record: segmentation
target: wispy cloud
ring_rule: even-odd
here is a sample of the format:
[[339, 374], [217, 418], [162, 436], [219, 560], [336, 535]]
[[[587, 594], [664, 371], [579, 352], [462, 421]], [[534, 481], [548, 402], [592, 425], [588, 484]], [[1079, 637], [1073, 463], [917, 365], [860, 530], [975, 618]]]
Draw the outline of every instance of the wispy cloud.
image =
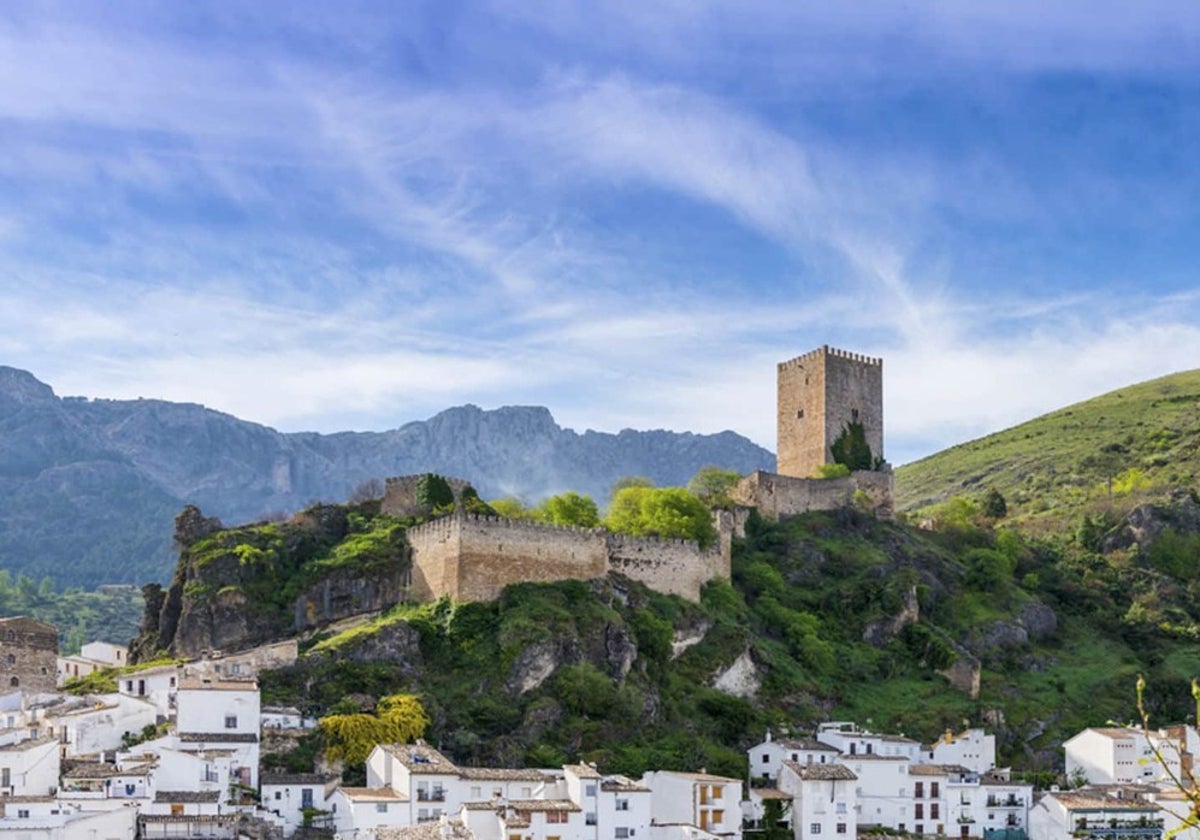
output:
[[[1191, 124], [1167, 112], [1156, 155], [1137, 172], [1111, 167], [1127, 135], [1090, 108], [1087, 91], [1044, 92], [1046, 76], [1070, 70], [1092, 83], [1171, 85], [1165, 108], [1198, 101], [1178, 71], [1195, 63], [1196, 16], [1167, 4], [1138, 15], [1116, 7], [872, 7], [872, 14], [767, 3], [739, 12], [681, 4], [494, 4], [482, 20], [427, 11], [398, 23], [365, 3], [323, 26], [319, 4], [292, 13], [208, 8], [185, 36], [162, 10], [113, 20], [48, 12], [0, 25], [0, 353], [67, 393], [193, 400], [286, 429], [394, 426], [457, 402], [548, 404], [565, 424], [578, 427], [661, 426], [709, 432], [732, 428], [773, 444], [773, 363], [825, 342], [886, 356], [889, 447], [899, 461], [1120, 384], [1186, 366], [1196, 357], [1194, 247], [1179, 237], [1195, 214], [1169, 139]], [[1068, 102], [1089, 118], [1086, 138], [1053, 121], [1054, 104]], [[1122, 209], [1132, 195], [1144, 214]]]

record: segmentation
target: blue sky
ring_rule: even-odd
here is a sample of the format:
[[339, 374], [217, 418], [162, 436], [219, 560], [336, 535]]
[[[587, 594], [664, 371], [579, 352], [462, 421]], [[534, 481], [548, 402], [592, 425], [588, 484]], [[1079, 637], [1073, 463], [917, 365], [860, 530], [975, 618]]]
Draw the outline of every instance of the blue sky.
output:
[[896, 464], [1137, 380], [1200, 365], [1200, 7], [1186, 2], [827, 3], [759, 2], [460, 2], [424, 3], [19, 3], [0, 8], [0, 362], [27, 369], [65, 395], [194, 401], [287, 431], [384, 430], [458, 404], [545, 404], [570, 428], [732, 429], [773, 448], [774, 363], [826, 343], [885, 358], [886, 455]]

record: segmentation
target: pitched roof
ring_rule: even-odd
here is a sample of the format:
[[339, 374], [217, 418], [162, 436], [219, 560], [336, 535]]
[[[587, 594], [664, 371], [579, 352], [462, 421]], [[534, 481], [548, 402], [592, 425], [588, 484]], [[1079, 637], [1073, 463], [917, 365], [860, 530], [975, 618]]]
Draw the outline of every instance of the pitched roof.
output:
[[751, 788], [751, 797], [756, 796], [764, 800], [774, 800], [791, 801], [793, 796], [775, 788]]
[[363, 787], [343, 787], [339, 789], [345, 796], [353, 801], [373, 802], [408, 801], [407, 797], [388, 787], [373, 788]]
[[383, 827], [375, 829], [375, 837], [379, 840], [474, 840], [475, 836], [473, 832], [459, 820], [431, 821], [411, 826], [393, 827]]
[[636, 781], [624, 776], [614, 775], [603, 779], [600, 786], [602, 791], [611, 792], [650, 792], [649, 788]]
[[570, 772], [580, 778], [600, 779], [601, 775], [594, 766], [583, 764], [575, 764], [573, 765], [564, 765], [564, 770]]
[[260, 778], [260, 785], [289, 785], [304, 784], [323, 785], [337, 777], [319, 773], [261, 773]]
[[468, 768], [459, 768], [460, 777], [465, 780], [498, 781], [523, 781], [544, 782], [549, 779], [544, 772], [533, 769], [485, 768], [470, 767]]
[[582, 809], [576, 804], [569, 800], [531, 799], [525, 800], [509, 800], [507, 804], [510, 809], [522, 812], [542, 812], [559, 811], [578, 812]]
[[857, 775], [846, 766], [839, 764], [801, 764], [790, 761], [784, 761], [783, 766], [804, 781], [853, 781], [858, 779]]
[[1086, 811], [1097, 810], [1112, 811], [1116, 810], [1137, 811], [1157, 811], [1160, 807], [1151, 802], [1117, 798], [1094, 794], [1080, 793], [1050, 792], [1047, 796], [1053, 798], [1072, 811]]
[[185, 790], [181, 791], [156, 791], [154, 802], [159, 803], [215, 803], [219, 801], [221, 792], [216, 790], [208, 791], [198, 791]]
[[231, 691], [258, 691], [257, 681], [253, 679], [241, 680], [214, 680], [191, 677], [184, 677], [179, 681], [178, 690], [208, 690]]
[[208, 733], [184, 732], [178, 733], [179, 741], [187, 743], [202, 743], [206, 742], [217, 743], [255, 743], [259, 740], [257, 733], [220, 732]]
[[841, 752], [836, 747], [814, 739], [779, 739], [773, 742], [788, 749], [831, 752]]
[[413, 774], [438, 775], [459, 775], [461, 771], [457, 766], [437, 750], [423, 743], [414, 744], [380, 744], [380, 748], [396, 759]]

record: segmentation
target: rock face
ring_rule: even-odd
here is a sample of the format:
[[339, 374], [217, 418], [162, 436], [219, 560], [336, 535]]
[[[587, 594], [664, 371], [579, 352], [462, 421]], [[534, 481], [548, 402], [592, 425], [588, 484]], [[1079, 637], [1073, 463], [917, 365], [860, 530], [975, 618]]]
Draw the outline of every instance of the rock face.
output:
[[1114, 529], [1105, 536], [1102, 543], [1102, 551], [1106, 553], [1138, 546], [1146, 547], [1165, 531], [1171, 530], [1183, 533], [1200, 533], [1200, 507], [1189, 493], [1176, 493], [1168, 504], [1143, 504], [1131, 510]]
[[27, 372], [0, 366], [0, 554], [12, 572], [54, 577], [60, 584], [142, 583], [153, 578], [164, 582], [172, 566], [171, 519], [186, 504], [195, 504], [226, 522], [248, 522], [274, 512], [294, 512], [316, 500], [345, 501], [362, 481], [430, 471], [469, 479], [486, 499], [512, 493], [532, 499], [569, 489], [603, 498], [617, 477], [645, 474], [660, 484], [679, 484], [708, 463], [744, 472], [774, 468], [772, 453], [729, 431], [709, 436], [663, 431], [577, 432], [557, 426], [547, 408], [507, 407], [488, 412], [471, 405], [449, 409], [429, 419], [384, 432], [286, 434], [196, 405], [152, 400], [117, 401], [62, 398]]

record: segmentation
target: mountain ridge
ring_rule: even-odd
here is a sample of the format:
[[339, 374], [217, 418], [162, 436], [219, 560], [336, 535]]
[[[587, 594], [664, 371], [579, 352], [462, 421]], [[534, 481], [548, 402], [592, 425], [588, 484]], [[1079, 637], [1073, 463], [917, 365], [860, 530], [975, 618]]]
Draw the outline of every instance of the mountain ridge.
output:
[[660, 430], [581, 433], [559, 426], [546, 406], [506, 406], [489, 410], [469, 403], [385, 431], [283, 432], [196, 404], [153, 399], [122, 400], [61, 397], [27, 370], [0, 366], [0, 563], [17, 573], [51, 577], [63, 584], [137, 583], [167, 577], [172, 566], [171, 530], [174, 513], [192, 503], [225, 521], [241, 523], [300, 509], [315, 501], [345, 500], [363, 480], [430, 471], [468, 478], [487, 497], [516, 494], [529, 500], [570, 489], [602, 499], [616, 478], [644, 474], [660, 484], [682, 484], [702, 466], [713, 464], [742, 472], [773, 468], [774, 455], [734, 432], [701, 435]]

